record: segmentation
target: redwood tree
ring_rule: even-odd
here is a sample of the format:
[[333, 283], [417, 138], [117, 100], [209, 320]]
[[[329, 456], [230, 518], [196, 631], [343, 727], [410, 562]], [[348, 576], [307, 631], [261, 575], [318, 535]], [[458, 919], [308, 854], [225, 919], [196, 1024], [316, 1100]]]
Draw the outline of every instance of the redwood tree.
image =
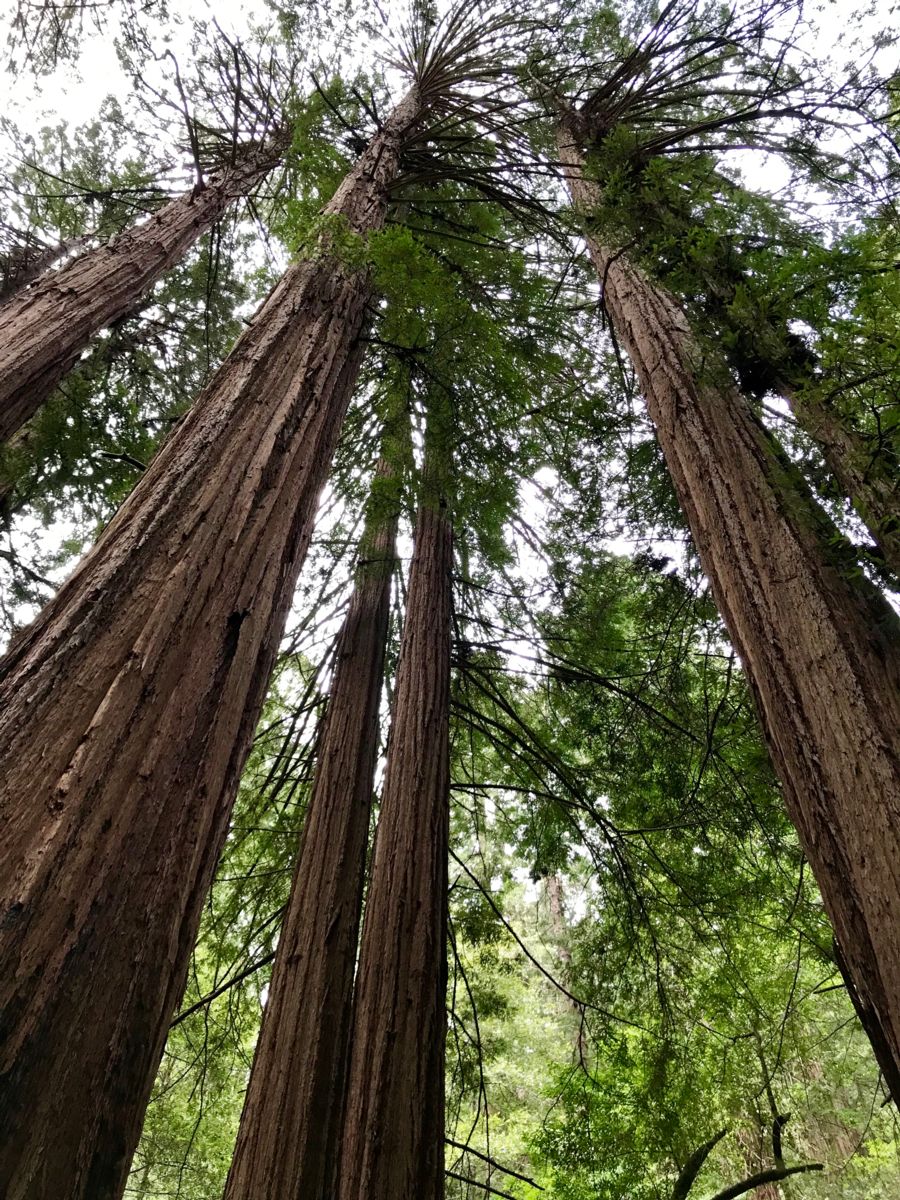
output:
[[[849, 574], [825, 544], [826, 522], [721, 365], [703, 359], [681, 307], [618, 247], [586, 232], [586, 241], [602, 286], [604, 306], [618, 340], [634, 366], [673, 481], [719, 607], [752, 686], [776, 769], [785, 787], [786, 800], [856, 985], [878, 1017], [896, 1064], [900, 1062], [900, 765], [896, 735], [900, 725], [900, 645], [894, 613], [857, 572]], [[586, 219], [602, 202], [602, 185], [585, 173], [582, 146], [592, 138], [595, 118], [569, 112], [558, 126], [558, 152], [575, 206]]]
[[[712, 154], [669, 162], [662, 157], [629, 166], [623, 197], [614, 204], [624, 223], [619, 243], [629, 242], [630, 254], [685, 303], [699, 338], [723, 354], [749, 401], [760, 401], [772, 391], [787, 400], [797, 425], [819, 448], [827, 473], [820, 473], [826, 492], [849, 500], [873, 539], [869, 552], [900, 580], [900, 483], [897, 470], [897, 438], [891, 418], [890, 395], [897, 374], [895, 342], [888, 332], [897, 323], [889, 278], [893, 236], [885, 221], [876, 219], [828, 247], [822, 231], [799, 224], [777, 201], [740, 186], [717, 169]], [[812, 333], [811, 344], [792, 329], [794, 321], [803, 321]]]
[[334, 676], [317, 756], [316, 772], [290, 897], [278, 945], [269, 994], [225, 1194], [235, 1200], [276, 1197], [326, 1200], [334, 1195], [335, 1154], [342, 1113], [353, 982], [363, 891], [374, 772], [378, 748], [379, 712], [392, 583], [401, 478], [395, 444], [387, 447], [377, 469], [365, 530], [361, 541], [353, 596], [337, 642]]
[[444, 1082], [447, 869], [449, 812], [449, 704], [452, 532], [444, 484], [444, 439], [436, 439], [433, 427], [429, 434], [392, 717], [374, 859], [367, 900], [354, 1005], [345, 1119], [340, 1149], [338, 1197], [342, 1200], [397, 1200], [408, 1197], [438, 1200], [443, 1194]]
[[38, 410], [100, 329], [133, 312], [149, 288], [221, 217], [234, 200], [251, 192], [257, 183], [279, 162], [286, 145], [282, 134], [261, 145], [248, 147], [204, 185], [198, 186], [161, 208], [144, 222], [123, 231], [104, 244], [79, 255], [58, 270], [45, 272], [35, 283], [11, 296], [0, 308], [0, 442], [7, 442]]
[[3, 896], [0, 942], [0, 1191], [9, 1200], [104, 1200], [121, 1195], [171, 1013], [180, 994], [203, 900], [227, 827], [234, 792], [265, 690], [298, 572], [308, 545], [317, 502], [358, 367], [371, 286], [363, 264], [332, 247], [336, 227], [355, 238], [382, 226], [403, 142], [422, 114], [415, 87], [378, 131], [327, 207], [317, 252], [291, 267], [85, 561], [0, 663], [0, 862]]

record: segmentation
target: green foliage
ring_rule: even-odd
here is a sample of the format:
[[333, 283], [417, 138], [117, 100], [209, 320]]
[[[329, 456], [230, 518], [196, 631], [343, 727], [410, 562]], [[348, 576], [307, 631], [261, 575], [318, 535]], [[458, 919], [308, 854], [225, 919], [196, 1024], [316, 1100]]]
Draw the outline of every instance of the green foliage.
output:
[[[603, 327], [596, 280], [565, 241], [546, 113], [574, 79], [582, 96], [608, 83], [612, 118], [591, 145], [588, 170], [604, 187], [590, 228], [624, 247], [686, 303], [701, 344], [724, 357], [761, 412], [780, 382], [811, 392], [866, 442], [874, 473], [896, 469], [900, 275], [890, 209], [858, 205], [830, 220], [754, 192], [720, 152], [727, 137], [697, 135], [700, 121], [732, 117], [762, 76], [737, 27], [704, 42], [731, 17], [720, 5], [668, 6], [676, 35], [637, 75], [619, 74], [660, 13], [652, 5], [581, 4], [548, 11], [526, 57], [510, 34], [508, 71], [540, 105], [504, 99], [482, 121], [442, 117], [442, 177], [419, 130], [384, 229], [367, 240], [321, 212], [388, 102], [378, 77], [322, 72], [315, 86], [284, 85], [276, 107], [293, 134], [284, 172], [240, 220], [213, 233], [156, 287], [141, 312], [102, 334], [17, 445], [0, 460], [0, 489], [10, 523], [0, 553], [12, 575], [3, 610], [10, 625], [37, 603], [102, 527], [233, 343], [254, 305], [290, 258], [326, 252], [371, 275], [375, 293], [367, 349], [273, 685], [259, 728], [156, 1087], [128, 1195], [205, 1200], [222, 1192], [302, 825], [333, 642], [353, 576], [363, 517], [404, 495], [406, 561], [425, 443], [437, 441], [456, 544], [447, 1080], [447, 1200], [470, 1200], [490, 1185], [520, 1200], [667, 1200], [680, 1170], [701, 1144], [726, 1128], [691, 1194], [703, 1197], [773, 1162], [772, 1107], [793, 1113], [784, 1135], [787, 1161], [824, 1160], [827, 1172], [794, 1177], [784, 1192], [794, 1200], [885, 1200], [897, 1193], [895, 1123], [833, 961], [831, 933], [770, 768], [749, 692], [698, 564], [633, 376]], [[163, 198], [151, 161], [136, 150], [112, 101], [90, 127], [19, 139], [21, 165], [11, 177], [13, 227], [56, 238], [86, 233], [102, 238]], [[325, 53], [315, 36], [340, 38], [348, 7], [270, 2], [276, 24], [252, 38], [284, 60]], [[789, 428], [783, 471], [835, 501], [834, 486], [807, 435]], [[819, 179], [834, 155], [812, 156], [810, 129], [791, 121], [759, 138]], [[189, 80], [205, 146], [230, 145], [227, 132], [204, 123], [215, 106], [228, 113], [234, 90]], [[385, 724], [405, 593], [400, 569], [389, 653]], [[398, 465], [396, 479], [370, 485], [379, 453]], [[834, 178], [863, 178], [855, 150]], [[791, 93], [800, 70], [786, 61], [778, 78]]]

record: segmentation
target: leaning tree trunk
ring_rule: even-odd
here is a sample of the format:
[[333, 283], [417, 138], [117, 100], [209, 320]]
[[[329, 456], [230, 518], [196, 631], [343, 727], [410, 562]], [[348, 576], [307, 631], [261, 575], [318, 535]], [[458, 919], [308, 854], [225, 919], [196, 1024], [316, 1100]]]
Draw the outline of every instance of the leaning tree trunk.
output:
[[378, 738], [380, 701], [399, 510], [400, 474], [385, 457], [378, 468], [360, 553], [354, 594], [337, 643], [335, 671], [320, 745], [308, 816], [276, 958], [262, 1026], [225, 1193], [226, 1200], [331, 1200], [334, 1194], [335, 1154], [342, 1116], [352, 996]]
[[[361, 338], [371, 291], [366, 271], [336, 258], [323, 238], [318, 255], [292, 266], [76, 573], [0, 663], [0, 1191], [5, 1200], [107, 1200], [121, 1195], [170, 1017], [181, 991], [205, 893], [225, 834], [235, 791], [313, 525], [314, 513], [362, 354]], [[411, 92], [371, 143], [326, 210], [361, 235], [382, 225], [404, 134], [418, 116], [418, 98]]]
[[24, 240], [0, 258], [0, 303], [4, 303], [21, 291], [62, 258], [79, 247], [87, 238], [79, 236], [60, 240], [56, 245], [49, 245], [37, 238], [24, 235]]
[[[895, 615], [865, 579], [849, 577], [831, 560], [821, 535], [824, 516], [794, 481], [792, 472], [725, 373], [702, 363], [682, 309], [621, 253], [586, 237], [603, 289], [603, 301], [618, 340], [631, 358], [700, 558], [753, 690], [776, 769], [784, 785], [788, 807], [813, 870], [858, 991], [878, 1016], [895, 1062], [900, 1064], [900, 769], [897, 740], [900, 727], [900, 642]], [[598, 200], [598, 185], [583, 178], [577, 131], [564, 121], [559, 131], [559, 151], [576, 208], [588, 213]]]
[[[33, 492], [40, 491], [40, 482], [28, 468], [40, 463], [41, 459], [35, 444], [42, 415], [39, 411], [35, 417], [24, 424], [4, 444], [0, 444], [0, 529], [9, 529], [11, 522], [33, 499], [21, 485], [26, 479], [31, 483]], [[98, 375], [108, 373], [121, 348], [120, 338], [114, 335], [103, 339], [98, 339], [73, 369], [88, 384]], [[147, 298], [141, 303], [137, 303], [130, 316], [136, 316], [147, 303]], [[142, 464], [133, 460], [132, 465], [142, 469]], [[131, 345], [136, 346], [140, 343], [132, 337]], [[65, 387], [72, 381], [67, 379]]]
[[449, 699], [451, 527], [445, 504], [429, 487], [426, 463], [426, 488], [418, 517], [372, 875], [367, 900], [354, 1005], [346, 1109], [340, 1152], [338, 1197], [342, 1200], [440, 1200], [443, 1193], [445, 995], [446, 991], [446, 902], [449, 807]]
[[103, 245], [82, 254], [57, 271], [50, 271], [31, 287], [16, 294], [0, 307], [0, 443], [5, 442], [40, 408], [92, 338], [102, 328], [130, 313], [157, 279], [178, 261], [190, 246], [219, 219], [235, 199], [246, 194], [273, 168], [284, 150], [281, 138], [249, 149], [200, 190], [196, 189], [166, 205], [142, 224], [130, 227]]
[[798, 424], [820, 448], [827, 468], [844, 496], [850, 501], [880, 551], [888, 568], [900, 581], [900, 481], [874, 461], [859, 433], [846, 427], [838, 415], [830, 410], [815, 392], [816, 384], [800, 389], [782, 380], [779, 390], [789, 404]]

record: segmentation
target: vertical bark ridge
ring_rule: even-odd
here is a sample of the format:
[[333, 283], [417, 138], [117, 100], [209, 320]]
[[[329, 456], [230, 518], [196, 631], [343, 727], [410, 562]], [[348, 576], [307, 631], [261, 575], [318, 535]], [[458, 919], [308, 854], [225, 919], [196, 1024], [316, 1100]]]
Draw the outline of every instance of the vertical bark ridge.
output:
[[[791, 470], [734, 386], [713, 378], [691, 337], [685, 314], [671, 297], [618, 252], [587, 236], [587, 243], [603, 287], [603, 300], [615, 331], [635, 367], [667, 464], [720, 610], [747, 673], [786, 800], [859, 993], [877, 1015], [895, 1062], [900, 1064], [900, 766], [897, 739], [900, 728], [900, 641], [895, 614], [864, 578], [849, 578], [830, 558], [821, 535], [825, 518], [793, 479]], [[577, 138], [563, 122], [557, 141], [575, 206], [586, 213], [597, 203], [598, 185], [584, 178]]]
[[[0, 663], [0, 1192], [6, 1200], [105, 1200], [120, 1197], [171, 1015], [181, 991], [205, 893], [226, 831], [233, 798], [309, 539], [317, 503], [360, 362], [370, 286], [366, 271], [345, 265], [322, 244], [318, 255], [291, 267], [89, 555]], [[381, 227], [403, 136], [419, 112], [412, 92], [370, 144], [327, 208], [361, 233]]]
[[201, 190], [194, 189], [166, 205], [144, 222], [126, 229], [103, 245], [83, 253], [58, 270], [46, 272], [34, 285], [15, 294], [0, 307], [0, 442], [5, 442], [35, 414], [99, 330], [130, 313], [150, 287], [185, 254], [186, 250], [222, 216], [233, 201], [249, 192], [278, 162], [285, 146], [280, 138], [245, 151], [233, 165], [224, 169]]
[[339, 1200], [442, 1200], [443, 1184], [445, 995], [446, 991], [446, 902], [449, 807], [449, 704], [452, 530], [444, 502], [425, 500], [419, 509], [375, 853], [365, 915], [355, 999], [338, 1192]]
[[402, 474], [386, 456], [379, 463], [359, 555], [355, 588], [337, 643], [335, 669], [319, 750], [310, 804], [287, 910], [280, 938], [266, 1007], [224, 1200], [333, 1200], [335, 1161], [342, 1114], [352, 995], [378, 739], [380, 698], [387, 636]]

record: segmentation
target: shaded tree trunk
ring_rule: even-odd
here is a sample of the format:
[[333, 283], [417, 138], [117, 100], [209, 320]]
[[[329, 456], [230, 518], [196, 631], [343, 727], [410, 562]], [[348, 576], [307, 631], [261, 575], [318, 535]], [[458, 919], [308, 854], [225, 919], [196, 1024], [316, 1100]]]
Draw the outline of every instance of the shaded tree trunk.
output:
[[356, 989], [338, 1191], [339, 1200], [439, 1200], [443, 1196], [444, 1062], [446, 983], [446, 903], [449, 809], [449, 685], [452, 531], [444, 500], [426, 492], [418, 516], [372, 875], [367, 900]]
[[[10, 527], [12, 521], [41, 491], [42, 480], [34, 478], [34, 472], [22, 467], [26, 462], [35, 465], [40, 456], [36, 451], [36, 444], [41, 442], [38, 428], [42, 415], [40, 411], [13, 434], [5, 444], [0, 444], [0, 529]], [[101, 374], [108, 374], [114, 362], [123, 349], [124, 339], [117, 333], [112, 336], [96, 340], [88, 353], [77, 362], [65, 382], [61, 381], [60, 391], [69, 386], [76, 375], [88, 381]], [[135, 316], [143, 306], [139, 303], [130, 315]], [[131, 338], [130, 345], [135, 347], [139, 344], [136, 338]]]
[[398, 521], [400, 475], [384, 457], [377, 471], [352, 599], [338, 640], [335, 667], [300, 854], [278, 948], [264, 1017], [225, 1193], [225, 1200], [331, 1200], [334, 1194], [335, 1156], [342, 1114], [353, 987], [379, 729], [379, 711]]
[[895, 1105], [900, 1106], [900, 1067], [893, 1053], [890, 1040], [881, 1024], [880, 1016], [859, 992], [839, 943], [834, 939], [833, 945], [836, 964], [846, 986], [848, 994], [860, 1023], [872, 1046], [875, 1056], [884, 1078], [884, 1084], [894, 1101]]
[[8, 529], [16, 509], [15, 504], [16, 485], [13, 481], [8, 456], [26, 454], [32, 437], [33, 425], [26, 423], [16, 431], [5, 445], [0, 444], [0, 529]]
[[[121, 1195], [171, 1014], [181, 992], [202, 904], [227, 827], [235, 791], [313, 524], [315, 509], [357, 372], [371, 287], [366, 272], [338, 261], [323, 238], [317, 256], [291, 267], [86, 559], [0, 664], [0, 1188], [5, 1200], [105, 1200]], [[418, 102], [412, 92], [380, 130], [327, 207], [361, 235], [382, 225], [404, 135], [418, 117]]]
[[[634, 365], [677, 492], [722, 615], [751, 684], [776, 770], [784, 785], [787, 805], [815, 875], [856, 987], [877, 1016], [895, 1062], [900, 1063], [900, 768], [897, 739], [900, 728], [900, 645], [895, 614], [863, 577], [851, 578], [829, 554], [828, 525], [742, 397], [715, 364], [702, 364], [682, 309], [621, 253], [586, 235], [603, 290], [604, 304], [618, 339]], [[584, 213], [597, 203], [599, 185], [583, 178], [578, 129], [563, 121], [557, 142], [574, 203]]]
[[[745, 270], [726, 270], [724, 276], [711, 269], [702, 272], [707, 314], [733, 344], [725, 353], [744, 393], [758, 399], [768, 390], [776, 392], [788, 403], [796, 423], [820, 451], [835, 488], [850, 503], [869, 532], [886, 565], [900, 578], [900, 484], [890, 445], [878, 445], [873, 453], [869, 439], [846, 421], [826, 397], [835, 381], [832, 373], [817, 371], [818, 359], [789, 328], [786, 319], [776, 320], [757, 308], [752, 315], [735, 320], [731, 308], [745, 279]], [[741, 347], [743, 339], [749, 340], [749, 361]], [[690, 224], [682, 229], [685, 244], [689, 243]]]
[[59, 241], [56, 245], [49, 245], [32, 235], [25, 234], [21, 241], [0, 257], [0, 303], [7, 301], [35, 280], [61, 258], [77, 249], [87, 238], [75, 237]]
[[145, 222], [125, 230], [105, 244], [84, 253], [57, 271], [50, 271], [33, 286], [16, 294], [0, 307], [0, 442], [5, 442], [35, 414], [99, 330], [131, 312], [154, 283], [184, 255], [188, 248], [222, 216], [235, 199], [248, 193], [278, 162], [284, 147], [278, 140], [245, 150], [234, 165], [224, 169], [201, 190], [195, 189], [166, 205]]
[[[555, 871], [542, 876], [541, 879], [548, 904], [548, 922], [555, 949], [563, 968], [563, 980], [568, 987], [571, 978], [572, 956], [569, 944], [569, 931], [566, 918], [564, 888], [563, 882], [560, 874]], [[577, 1020], [577, 1028], [574, 1038], [575, 1051], [577, 1055], [577, 1061], [582, 1064], [587, 1063], [588, 1049], [585, 1033], [584, 1011], [582, 1006], [571, 997], [562, 997], [566, 1010]]]
[[782, 380], [780, 391], [789, 404], [799, 425], [820, 448], [828, 469], [842, 493], [852, 504], [893, 574], [900, 580], [900, 483], [896, 476], [892, 478], [867, 450], [864, 439], [854, 430], [847, 428], [840, 418], [815, 393], [815, 385], [799, 389]]

